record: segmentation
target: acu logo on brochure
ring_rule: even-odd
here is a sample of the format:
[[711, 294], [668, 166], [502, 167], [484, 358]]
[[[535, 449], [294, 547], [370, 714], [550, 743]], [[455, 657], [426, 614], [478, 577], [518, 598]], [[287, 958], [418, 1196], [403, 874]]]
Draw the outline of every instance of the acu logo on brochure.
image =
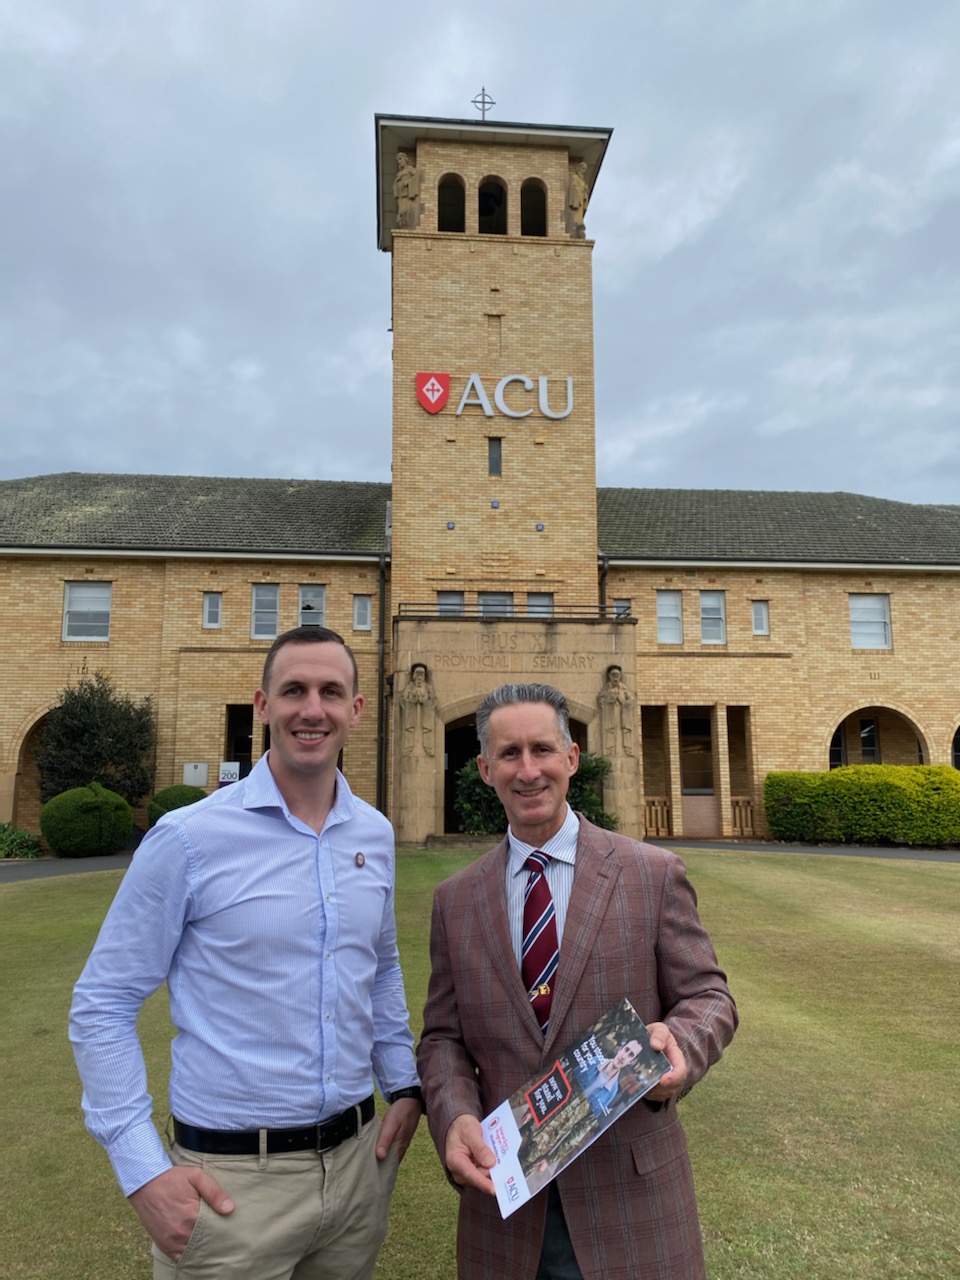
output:
[[[541, 415], [552, 420], [562, 420], [572, 413], [574, 402], [572, 377], [566, 377], [566, 404], [562, 411], [555, 411], [550, 404], [548, 377], [540, 376], [535, 380], [523, 374], [511, 374], [499, 379], [494, 389], [492, 404], [479, 373], [472, 373], [468, 377], [455, 413], [459, 417], [466, 407], [473, 406], [481, 409], [485, 417], [495, 417], [495, 412], [512, 419], [523, 419], [534, 412], [533, 406], [522, 408], [516, 406], [523, 403], [522, 394], [533, 392], [536, 385], [537, 403]], [[435, 414], [444, 408], [449, 399], [451, 377], [448, 373], [421, 372], [416, 374], [416, 392], [419, 403], [429, 414]], [[523, 392], [511, 391], [511, 404], [507, 399], [507, 390], [517, 383]]]

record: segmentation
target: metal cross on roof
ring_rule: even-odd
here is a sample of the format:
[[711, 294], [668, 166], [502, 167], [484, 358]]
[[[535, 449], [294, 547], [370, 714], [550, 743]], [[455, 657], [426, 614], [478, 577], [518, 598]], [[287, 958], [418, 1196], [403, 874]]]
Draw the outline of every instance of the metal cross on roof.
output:
[[485, 87], [482, 87], [480, 93], [472, 99], [473, 105], [481, 112], [482, 118], [485, 122], [487, 112], [492, 106], [496, 105], [495, 101], [487, 93]]

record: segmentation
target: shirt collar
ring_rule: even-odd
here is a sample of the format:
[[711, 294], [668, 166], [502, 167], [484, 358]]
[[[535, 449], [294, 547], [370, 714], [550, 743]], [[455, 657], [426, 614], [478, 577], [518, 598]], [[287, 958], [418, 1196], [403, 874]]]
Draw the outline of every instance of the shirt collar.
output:
[[[279, 808], [287, 818], [291, 816], [264, 754], [256, 763], [245, 781], [244, 807], [249, 809], [268, 808]], [[348, 821], [355, 815], [357, 802], [343, 774], [337, 769], [336, 774], [336, 786], [334, 804], [324, 824], [324, 828]]]
[[567, 804], [565, 819], [560, 829], [544, 845], [530, 845], [520, 841], [508, 826], [509, 860], [511, 873], [516, 874], [524, 870], [527, 857], [534, 851], [540, 850], [556, 860], [575, 865], [577, 844], [579, 836], [579, 818]]

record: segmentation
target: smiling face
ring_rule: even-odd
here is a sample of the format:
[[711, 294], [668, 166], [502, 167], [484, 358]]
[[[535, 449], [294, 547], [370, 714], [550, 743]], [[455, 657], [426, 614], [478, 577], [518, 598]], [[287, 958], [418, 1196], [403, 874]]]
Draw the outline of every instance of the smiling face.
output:
[[565, 746], [556, 713], [547, 703], [525, 702], [496, 708], [490, 715], [486, 754], [477, 758], [482, 779], [494, 788], [506, 812], [512, 831], [522, 842], [540, 846], [561, 828], [566, 812], [565, 803], [570, 778], [577, 770], [580, 749], [574, 744]]
[[267, 689], [259, 689], [255, 695], [254, 704], [260, 720], [270, 728], [270, 768], [281, 790], [287, 781], [300, 785], [306, 778], [328, 776], [332, 778], [340, 752], [347, 740], [349, 730], [357, 723], [363, 704], [362, 696], [354, 693], [354, 672], [349, 653], [343, 645], [333, 642], [317, 643], [290, 643], [279, 649], [273, 660]]

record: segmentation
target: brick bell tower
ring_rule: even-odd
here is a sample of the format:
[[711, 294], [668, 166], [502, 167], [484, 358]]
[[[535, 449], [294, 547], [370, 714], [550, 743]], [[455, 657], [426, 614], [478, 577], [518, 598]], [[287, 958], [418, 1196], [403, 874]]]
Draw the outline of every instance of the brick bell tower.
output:
[[377, 115], [378, 247], [392, 256], [393, 402], [391, 593], [393, 616], [392, 812], [401, 840], [457, 829], [451, 818], [452, 773], [477, 747], [469, 722], [483, 693], [503, 681], [543, 680], [557, 684], [578, 707], [585, 739], [595, 714], [596, 684], [610, 662], [635, 668], [633, 631], [600, 626], [597, 545], [591, 240], [586, 237], [587, 206], [612, 130]]

